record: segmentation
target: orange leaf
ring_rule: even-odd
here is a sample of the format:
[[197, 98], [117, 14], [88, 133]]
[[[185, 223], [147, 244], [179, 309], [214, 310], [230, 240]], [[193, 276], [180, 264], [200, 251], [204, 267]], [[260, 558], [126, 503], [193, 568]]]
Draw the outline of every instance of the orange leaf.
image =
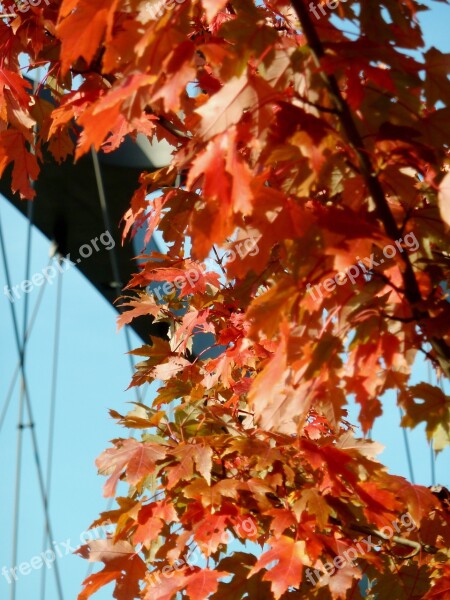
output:
[[198, 444], [189, 444], [179, 446], [179, 447], [171, 452], [179, 461], [176, 465], [172, 467], [168, 473], [168, 479], [167, 488], [172, 489], [181, 479], [188, 480], [192, 478], [194, 466], [197, 470], [207, 482], [209, 485], [211, 482], [212, 458], [212, 448]]
[[260, 107], [266, 103], [275, 100], [277, 96], [272, 88], [262, 78], [245, 73], [240, 77], [234, 77], [229, 81], [200, 108], [195, 111], [201, 118], [201, 123], [199, 127], [199, 134], [205, 139], [211, 139], [216, 135], [225, 131], [232, 125], [238, 124], [245, 111], [254, 111], [256, 119], [258, 116]]
[[109, 37], [113, 24], [114, 13], [120, 0], [98, 0], [94, 3], [89, 0], [64, 0], [60, 8], [60, 20], [57, 31], [62, 42], [61, 56], [62, 60], [62, 71], [64, 75], [80, 56], [89, 64], [96, 54], [105, 34]]
[[228, 575], [228, 573], [209, 569], [200, 569], [188, 577], [187, 582], [186, 590], [190, 600], [206, 600], [209, 596], [217, 591], [219, 579]]
[[106, 450], [97, 458], [96, 463], [100, 474], [111, 475], [104, 487], [104, 497], [113, 496], [119, 479], [122, 473], [126, 471], [126, 480], [132, 485], [136, 485], [145, 477], [155, 472], [156, 468], [156, 462], [165, 458], [166, 453], [162, 446], [138, 442], [132, 438], [124, 440], [114, 440], [115, 447]]
[[0, 176], [2, 175], [6, 167], [10, 162], [14, 162], [12, 177], [12, 192], [19, 192], [22, 198], [32, 199], [35, 195], [35, 190], [31, 187], [30, 178], [36, 181], [39, 171], [39, 167], [37, 161], [36, 156], [28, 151], [26, 147], [27, 142], [21, 133], [12, 129], [0, 132]]
[[303, 540], [299, 541], [295, 541], [291, 538], [286, 536], [282, 536], [278, 539], [271, 539], [270, 542], [271, 549], [260, 557], [256, 564], [250, 572], [249, 577], [256, 573], [274, 561], [278, 563], [264, 574], [263, 581], [271, 581], [271, 588], [276, 599], [280, 598], [291, 586], [298, 587], [302, 580], [303, 565], [309, 565], [310, 561], [305, 552], [305, 543]]
[[139, 295], [138, 299], [131, 299], [127, 302], [123, 302], [120, 304], [120, 308], [127, 307], [131, 309], [119, 315], [117, 319], [118, 327], [119, 331], [124, 325], [128, 324], [137, 317], [145, 315], [151, 315], [155, 317], [159, 314], [160, 308], [156, 303], [153, 298], [143, 291]]

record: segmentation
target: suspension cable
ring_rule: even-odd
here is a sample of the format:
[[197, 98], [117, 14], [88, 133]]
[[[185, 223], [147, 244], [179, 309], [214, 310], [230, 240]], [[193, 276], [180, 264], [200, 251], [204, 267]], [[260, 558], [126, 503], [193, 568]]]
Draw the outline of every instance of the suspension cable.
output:
[[[430, 442], [430, 464], [431, 484], [432, 486], [436, 485], [436, 458], [433, 445], [433, 439]], [[433, 378], [432, 374], [432, 370], [430, 362], [428, 360], [427, 364], [428, 374], [428, 384], [432, 385]]]
[[[12, 376], [10, 385], [5, 400], [1, 415], [0, 416], [0, 434], [9, 408], [9, 407], [20, 371], [20, 359], [16, 365], [15, 369]], [[43, 296], [47, 281], [45, 279], [43, 285], [40, 287], [39, 292], [25, 336], [25, 342], [29, 339], [39, 311], [42, 302]], [[49, 266], [51, 262], [51, 257], [48, 264]]]
[[[12, 321], [15, 341], [20, 363], [20, 367], [24, 396], [28, 417], [34, 456], [43, 508], [46, 528], [50, 539], [53, 539], [47, 499], [36, 433], [34, 425], [33, 412], [29, 392], [25, 370], [24, 357], [24, 351], [20, 339], [18, 322], [14, 304], [10, 302]], [[11, 289], [11, 280], [2, 226], [0, 216], [0, 246], [2, 253], [2, 260], [8, 287]], [[61, 580], [57, 561], [53, 565], [54, 569], [57, 591], [59, 599], [63, 599]], [[15, 582], [11, 585], [15, 586]]]
[[[100, 205], [101, 207], [104, 225], [108, 231], [111, 231], [111, 222], [109, 214], [103, 180], [100, 167], [99, 159], [94, 147], [91, 147], [91, 152], [94, 169]], [[110, 252], [110, 262], [115, 285], [114, 287], [117, 298], [120, 296], [120, 291], [123, 285], [121, 281], [118, 259], [115, 246]], [[134, 373], [135, 365], [131, 354], [132, 346], [128, 325], [124, 327], [129, 360], [132, 374]], [[139, 402], [141, 401], [141, 395], [139, 389], [135, 386], [135, 391], [136, 397]]]
[[[402, 427], [402, 431], [404, 444], [408, 467], [410, 479], [413, 484], [415, 484], [415, 481], [413, 465], [410, 448], [408, 436], [406, 429]], [[404, 414], [402, 409], [399, 406], [400, 418], [401, 420]], [[398, 403], [399, 392], [397, 389], [397, 405]]]
[[[48, 504], [50, 501], [50, 496], [52, 476], [55, 424], [57, 389], [58, 370], [61, 321], [62, 297], [62, 274], [58, 273], [55, 319], [54, 338], [53, 345], [52, 376], [51, 387], [49, 425], [48, 444], [47, 456], [46, 475], [46, 491]], [[43, 569], [41, 580], [41, 599], [45, 600], [46, 582], [46, 569]], [[46, 542], [52, 542], [48, 538], [48, 532], [44, 527], [42, 548], [44, 552], [46, 548]], [[59, 260], [58, 256], [55, 260]]]
[[[91, 145], [91, 153], [94, 169], [99, 199], [104, 225], [107, 231], [111, 231], [111, 223], [100, 165], [97, 153], [94, 147]], [[121, 281], [118, 259], [115, 246], [110, 252], [110, 263], [115, 285], [114, 287], [117, 299], [119, 298], [123, 285]], [[131, 373], [133, 376], [135, 368], [135, 364], [131, 354], [132, 346], [130, 334], [128, 325], [125, 325], [124, 330], [127, 349]], [[134, 390], [137, 402], [143, 402], [139, 388], [135, 385]], [[109, 511], [113, 504], [114, 499], [110, 498], [107, 503], [106, 511]], [[91, 575], [93, 568], [93, 563], [88, 563], [87, 576]], [[129, 429], [129, 436], [132, 430]]]
[[[20, 392], [17, 430], [15, 486], [14, 501], [13, 528], [11, 564], [15, 566], [18, 561], [19, 529], [22, 469], [23, 441], [23, 430], [25, 426], [23, 422], [24, 414], [24, 395], [25, 389], [23, 377], [22, 376]], [[34, 213], [33, 203], [29, 202], [27, 208], [28, 222], [25, 265], [25, 275], [24, 280], [28, 280], [30, 273], [31, 255], [32, 225]], [[27, 340], [26, 335], [28, 316], [29, 297], [26, 293], [24, 301], [23, 324], [22, 349], [23, 355], [23, 365], [25, 360], [26, 348]], [[16, 582], [14, 577], [10, 590], [10, 599], [15, 600], [16, 596]]]

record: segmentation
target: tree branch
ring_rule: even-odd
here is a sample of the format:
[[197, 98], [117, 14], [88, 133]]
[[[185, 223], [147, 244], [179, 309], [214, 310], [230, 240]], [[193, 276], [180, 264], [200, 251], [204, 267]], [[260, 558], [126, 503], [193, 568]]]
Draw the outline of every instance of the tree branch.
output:
[[[378, 216], [381, 221], [388, 236], [393, 240], [400, 240], [401, 232], [390, 209], [381, 184], [374, 169], [350, 109], [343, 97], [336, 79], [334, 75], [325, 73], [321, 67], [320, 60], [325, 56], [325, 51], [305, 4], [303, 0], [292, 0], [292, 4], [298, 16], [304, 34], [311, 51], [314, 61], [320, 70], [321, 76], [329, 92], [337, 111], [338, 118], [345, 134], [357, 157], [360, 171], [375, 205]], [[405, 266], [402, 274], [405, 288], [405, 297], [411, 305], [414, 317], [419, 321], [425, 318], [430, 318], [428, 311], [420, 310], [417, 305], [422, 299], [420, 291], [412, 265], [407, 253], [402, 253], [401, 256]], [[437, 356], [441, 367], [446, 376], [450, 379], [450, 348], [443, 338], [430, 337], [429, 340]]]
[[415, 549], [413, 553], [403, 558], [410, 558], [418, 554], [421, 550], [430, 554], [434, 554], [438, 552], [438, 548], [423, 543], [398, 536], [389, 536], [376, 529], [352, 523], [345, 525], [338, 519], [334, 518], [329, 519], [337, 525], [342, 527], [346, 527], [354, 531], [358, 531], [360, 533], [372, 535], [384, 541], [392, 541], [397, 544]]

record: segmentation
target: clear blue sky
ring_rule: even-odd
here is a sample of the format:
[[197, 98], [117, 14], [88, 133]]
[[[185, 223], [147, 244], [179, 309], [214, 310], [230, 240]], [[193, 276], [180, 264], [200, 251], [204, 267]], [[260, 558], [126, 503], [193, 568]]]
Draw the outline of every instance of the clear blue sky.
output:
[[[115, 313], [78, 272], [73, 269], [63, 275], [63, 305], [53, 478], [50, 502], [54, 541], [58, 543], [71, 539], [73, 546], [78, 544], [80, 535], [106, 506], [102, 493], [103, 478], [97, 476], [93, 460], [107, 446], [110, 439], [126, 434], [109, 417], [107, 408], [126, 411], [125, 402], [135, 400], [134, 392], [123, 392], [129, 383], [130, 371], [123, 332], [116, 335]], [[28, 346], [27, 371], [40, 448], [44, 464], [46, 460], [56, 288], [55, 284], [46, 288], [42, 307]], [[11, 566], [10, 543], [12, 531], [18, 397], [20, 388], [16, 386], [12, 404], [0, 435], [0, 457], [2, 484], [0, 520], [0, 566]], [[25, 431], [20, 528], [19, 562], [28, 561], [42, 551], [43, 514], [29, 437], [29, 431]], [[394, 473], [408, 476], [407, 466], [397, 406], [391, 397], [384, 402], [385, 417], [375, 426], [374, 438], [386, 446], [382, 459]], [[0, 213], [7, 244], [13, 283], [20, 283], [24, 278], [27, 225], [22, 216], [4, 200], [0, 198]], [[1, 411], [17, 361], [8, 300], [1, 292], [6, 282], [4, 272], [0, 267], [0, 349], [1, 355], [0, 406]], [[433, 12], [422, 17], [428, 44], [450, 52], [448, 29], [450, 8], [433, 2]], [[75, 600], [86, 571], [86, 562], [71, 554], [58, 560], [66, 599]], [[409, 434], [415, 469], [416, 482], [430, 485], [430, 454], [421, 429]], [[41, 569], [19, 578], [16, 600], [40, 599]], [[33, 234], [32, 273], [41, 271], [48, 261], [49, 243], [36, 230]], [[439, 457], [436, 465], [438, 482], [450, 485], [448, 469], [444, 468], [450, 454], [446, 452]], [[47, 572], [47, 599], [56, 600], [53, 572]], [[0, 600], [9, 598], [9, 587], [4, 577], [0, 576]], [[23, 310], [23, 299], [14, 303], [21, 322]], [[111, 592], [106, 590], [93, 597], [103, 600], [111, 599]], [[31, 310], [39, 295], [35, 290], [30, 296]], [[426, 374], [418, 372], [417, 379], [426, 378]], [[133, 335], [133, 346], [139, 345], [138, 339]], [[152, 389], [146, 395], [151, 399]]]

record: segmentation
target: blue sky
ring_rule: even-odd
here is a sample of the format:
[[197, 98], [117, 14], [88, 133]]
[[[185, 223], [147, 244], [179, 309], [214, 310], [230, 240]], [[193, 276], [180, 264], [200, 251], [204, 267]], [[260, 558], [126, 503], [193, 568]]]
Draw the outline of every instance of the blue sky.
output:
[[[131, 376], [124, 334], [116, 334], [115, 312], [74, 268], [62, 276], [63, 298], [55, 442], [50, 509], [55, 542], [60, 544], [70, 539], [73, 546], [79, 545], [79, 536], [106, 506], [106, 500], [102, 498], [103, 478], [97, 476], [93, 460], [107, 446], [110, 439], [127, 434], [109, 418], [108, 408], [126, 412], [125, 402], [135, 400], [133, 391], [125, 391]], [[51, 380], [52, 351], [57, 285], [53, 284], [45, 289], [42, 305], [28, 345], [27, 372], [43, 465], [46, 461]], [[11, 406], [0, 434], [0, 459], [2, 467], [2, 487], [0, 519], [1, 544], [0, 549], [0, 566], [11, 566], [10, 543], [12, 530], [18, 399], [20, 388], [16, 385]], [[28, 430], [24, 435], [23, 473], [21, 489], [19, 563], [42, 553], [43, 516]], [[394, 473], [408, 476], [408, 472], [398, 412], [393, 398], [386, 398], [384, 403], [385, 417], [375, 426], [373, 438], [387, 446], [381, 459]], [[24, 218], [0, 197], [0, 214], [7, 245], [12, 281], [19, 284], [24, 278], [27, 226]], [[17, 363], [17, 358], [8, 300], [0, 293], [0, 350], [1, 354], [0, 413]], [[450, 9], [442, 4], [433, 2], [433, 12], [421, 16], [428, 44], [450, 52], [448, 29]], [[75, 599], [86, 573], [86, 562], [71, 554], [59, 560], [65, 599]], [[409, 434], [415, 470], [416, 482], [430, 485], [430, 453], [421, 429]], [[42, 570], [37, 570], [19, 578], [16, 600], [38, 599]], [[49, 242], [35, 230], [33, 236], [31, 273], [39, 272], [48, 262]], [[450, 455], [447, 451], [437, 459], [437, 482], [450, 485], [448, 470], [444, 467]], [[47, 598], [56, 599], [53, 572], [47, 571]], [[0, 577], [0, 599], [9, 598], [9, 587], [4, 577]], [[22, 299], [14, 303], [21, 323], [24, 303]], [[106, 590], [93, 596], [99, 600], [111, 599], [111, 592]], [[31, 312], [38, 297], [38, 291], [29, 295]], [[0, 291], [6, 283], [4, 272], [0, 267]], [[139, 346], [139, 340], [132, 333], [132, 345]], [[417, 379], [427, 378], [427, 374], [418, 370]], [[146, 393], [150, 399], [155, 386]]]

